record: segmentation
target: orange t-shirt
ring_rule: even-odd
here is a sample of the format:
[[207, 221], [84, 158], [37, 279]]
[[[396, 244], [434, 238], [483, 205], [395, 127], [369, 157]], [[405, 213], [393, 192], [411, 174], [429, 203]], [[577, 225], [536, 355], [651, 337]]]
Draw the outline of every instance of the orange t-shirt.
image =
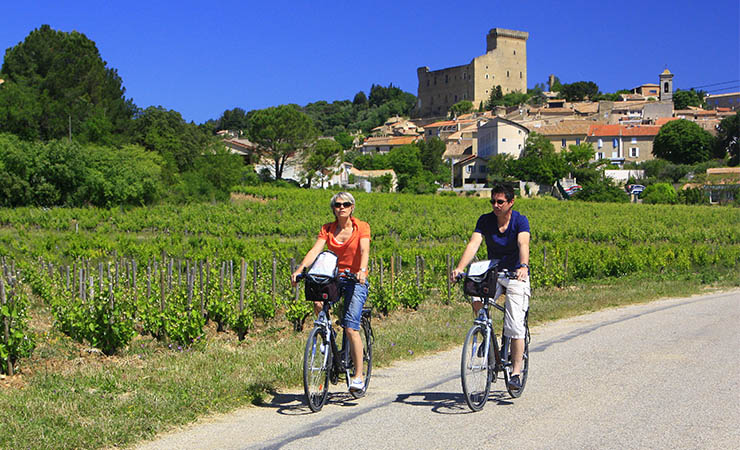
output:
[[371, 238], [370, 229], [369, 224], [351, 217], [350, 219], [353, 225], [353, 231], [349, 239], [340, 245], [335, 239], [335, 235], [337, 226], [337, 221], [322, 225], [318, 238], [326, 240], [328, 249], [337, 255], [338, 272], [349, 268], [352, 273], [358, 273], [361, 267], [360, 238]]

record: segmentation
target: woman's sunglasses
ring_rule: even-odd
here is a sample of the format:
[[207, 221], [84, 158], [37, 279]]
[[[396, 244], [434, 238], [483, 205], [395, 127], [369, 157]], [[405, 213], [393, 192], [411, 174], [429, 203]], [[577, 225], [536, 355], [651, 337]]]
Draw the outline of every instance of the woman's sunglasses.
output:
[[335, 202], [333, 205], [334, 208], [339, 208], [341, 207], [348, 208], [353, 205], [352, 204], [351, 202]]
[[496, 204], [501, 205], [507, 202], [507, 201], [502, 199], [499, 199], [495, 200], [491, 200], [491, 204]]

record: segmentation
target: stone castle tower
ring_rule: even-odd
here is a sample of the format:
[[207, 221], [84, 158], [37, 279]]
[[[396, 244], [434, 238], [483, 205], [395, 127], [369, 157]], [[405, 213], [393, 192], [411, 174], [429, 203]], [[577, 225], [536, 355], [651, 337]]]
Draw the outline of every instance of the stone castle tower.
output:
[[528, 38], [527, 32], [496, 28], [492, 28], [486, 37], [486, 53], [473, 59], [469, 64], [439, 70], [431, 71], [426, 66], [417, 68], [418, 81], [417, 112], [422, 117], [446, 115], [451, 106], [462, 100], [470, 100], [476, 109], [489, 98], [492, 89], [500, 85], [504, 94], [516, 91], [526, 92], [527, 84], [526, 42]]

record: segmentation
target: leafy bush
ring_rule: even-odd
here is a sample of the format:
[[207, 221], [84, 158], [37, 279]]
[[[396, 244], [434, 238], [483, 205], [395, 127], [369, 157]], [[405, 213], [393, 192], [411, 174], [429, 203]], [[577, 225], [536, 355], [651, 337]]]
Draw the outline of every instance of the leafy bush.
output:
[[678, 203], [678, 196], [672, 185], [668, 183], [657, 183], [646, 187], [645, 191], [642, 193], [641, 197], [644, 203], [653, 204], [674, 204]]
[[608, 178], [603, 178], [588, 184], [584, 184], [583, 189], [579, 191], [571, 198], [575, 200], [598, 202], [604, 202], [625, 203], [629, 202], [629, 196], [623, 189], [617, 186]]

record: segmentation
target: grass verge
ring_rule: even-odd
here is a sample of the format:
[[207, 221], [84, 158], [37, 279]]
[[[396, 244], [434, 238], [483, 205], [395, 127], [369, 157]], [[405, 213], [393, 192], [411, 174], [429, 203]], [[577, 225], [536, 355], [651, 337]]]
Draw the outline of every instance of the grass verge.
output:
[[[107, 357], [76, 344], [50, 326], [48, 311], [38, 306], [35, 311], [40, 343], [32, 358], [23, 361], [21, 375], [0, 380], [0, 448], [98, 448], [130, 445], [208, 414], [226, 412], [235, 408], [259, 402], [276, 390], [300, 386], [304, 340], [307, 332], [294, 333], [288, 325], [268, 324], [239, 343], [234, 336], [209, 330], [209, 336], [193, 347], [186, 349], [169, 348], [149, 338], [139, 338], [119, 356]], [[707, 272], [688, 276], [638, 277], [594, 281], [560, 289], [541, 289], [533, 293], [531, 325], [610, 307], [674, 296], [684, 296], [740, 286], [740, 275], [733, 273], [716, 274]], [[376, 341], [374, 349], [375, 368], [403, 359], [460, 345], [472, 318], [469, 305], [459, 301], [447, 306], [432, 298], [417, 309], [373, 318]]]

